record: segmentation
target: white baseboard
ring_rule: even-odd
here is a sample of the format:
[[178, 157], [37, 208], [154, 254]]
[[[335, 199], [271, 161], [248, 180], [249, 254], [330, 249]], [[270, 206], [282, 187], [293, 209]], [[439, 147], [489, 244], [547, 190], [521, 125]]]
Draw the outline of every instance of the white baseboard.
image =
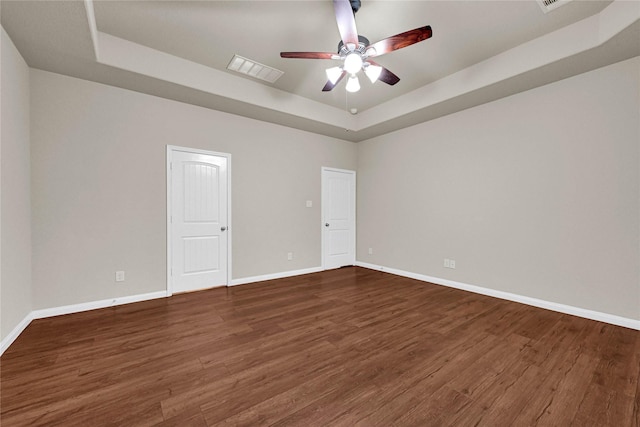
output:
[[425, 275], [357, 261], [356, 265], [362, 267], [385, 272], [400, 276], [458, 289], [520, 303], [541, 308], [589, 319], [603, 322], [636, 330], [640, 330], [640, 320], [633, 319], [596, 311], [534, 298], [488, 288]]
[[[69, 305], [44, 309], [34, 310], [27, 315], [0, 343], [0, 355], [2, 355], [6, 350], [33, 320], [103, 308], [125, 304], [155, 299], [171, 296], [167, 291], [159, 291], [151, 293], [128, 296], [89, 302]], [[232, 280], [229, 286], [232, 286], [257, 282], [306, 274], [322, 271], [322, 267], [315, 267], [313, 268], [303, 269], [237, 279]]]
[[97, 301], [50, 308], [31, 311], [11, 332], [11, 333], [0, 342], [0, 355], [2, 355], [31, 322], [32, 320], [86, 311], [103, 308], [120, 305], [167, 297], [167, 291], [159, 291], [157, 292], [127, 296]]
[[[356, 265], [362, 267], [385, 272], [400, 276], [498, 298], [521, 303], [541, 308], [638, 330], [640, 330], [640, 320], [631, 319], [619, 316], [548, 301], [449, 280], [377, 265], [357, 261]], [[31, 311], [0, 343], [0, 354], [1, 356], [34, 319], [45, 318], [143, 301], [167, 297], [167, 291], [159, 291], [151, 293], [128, 296], [51, 308]], [[229, 286], [233, 286], [312, 273], [322, 271], [322, 267], [311, 268], [236, 279], [232, 280]]]
[[0, 343], [0, 357], [26, 328], [30, 324], [33, 319], [33, 312], [29, 312], [25, 317]]
[[83, 303], [45, 309], [35, 310], [32, 313], [34, 319], [46, 318], [61, 315], [75, 313], [97, 309], [143, 301], [166, 297], [167, 295], [166, 291], [159, 291], [157, 292], [134, 295]]
[[229, 286], [233, 286], [257, 282], [290, 277], [307, 274], [323, 271], [321, 266], [311, 268], [296, 270], [282, 272], [264, 275], [241, 278], [232, 280]]

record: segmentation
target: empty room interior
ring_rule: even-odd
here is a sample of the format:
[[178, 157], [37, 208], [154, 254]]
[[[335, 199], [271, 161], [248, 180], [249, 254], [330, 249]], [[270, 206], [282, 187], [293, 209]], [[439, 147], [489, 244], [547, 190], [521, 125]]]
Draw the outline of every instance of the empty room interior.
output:
[[0, 426], [301, 426], [640, 426], [640, 1], [525, 0], [521, 1], [101, 1], [1, 1], [0, 298]]

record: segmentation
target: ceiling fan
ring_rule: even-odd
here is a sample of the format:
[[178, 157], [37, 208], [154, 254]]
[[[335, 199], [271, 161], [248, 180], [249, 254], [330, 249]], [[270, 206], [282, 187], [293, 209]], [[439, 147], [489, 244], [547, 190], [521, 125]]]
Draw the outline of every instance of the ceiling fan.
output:
[[371, 44], [366, 37], [358, 35], [355, 20], [355, 13], [360, 9], [361, 0], [333, 0], [336, 19], [341, 40], [338, 46], [338, 53], [322, 52], [281, 52], [280, 57], [285, 58], [320, 59], [341, 60], [344, 66], [337, 66], [326, 70], [328, 80], [322, 90], [331, 91], [346, 75], [350, 74], [346, 87], [348, 92], [356, 92], [361, 88], [356, 74], [362, 69], [373, 84], [377, 79], [393, 86], [401, 79], [390, 71], [370, 59], [411, 45], [432, 37], [432, 30], [430, 26], [421, 27], [392, 36]]

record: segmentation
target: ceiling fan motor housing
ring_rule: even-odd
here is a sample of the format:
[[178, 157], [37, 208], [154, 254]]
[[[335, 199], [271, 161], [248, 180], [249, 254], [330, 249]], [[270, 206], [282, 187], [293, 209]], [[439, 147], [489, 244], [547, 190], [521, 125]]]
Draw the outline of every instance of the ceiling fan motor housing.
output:
[[[358, 35], [358, 39], [359, 43], [357, 47], [355, 48], [354, 52], [358, 52], [362, 55], [365, 53], [366, 49], [370, 44], [369, 40], [365, 36]], [[343, 57], [351, 52], [344, 44], [341, 40], [338, 45], [338, 54]]]

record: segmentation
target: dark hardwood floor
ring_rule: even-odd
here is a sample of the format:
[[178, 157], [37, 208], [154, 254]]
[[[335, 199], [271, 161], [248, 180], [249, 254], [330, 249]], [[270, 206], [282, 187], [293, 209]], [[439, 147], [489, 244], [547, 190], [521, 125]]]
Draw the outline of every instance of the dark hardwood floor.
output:
[[0, 359], [1, 426], [271, 426], [640, 426], [640, 332], [356, 267], [230, 288], [221, 288], [162, 299], [34, 321]]

